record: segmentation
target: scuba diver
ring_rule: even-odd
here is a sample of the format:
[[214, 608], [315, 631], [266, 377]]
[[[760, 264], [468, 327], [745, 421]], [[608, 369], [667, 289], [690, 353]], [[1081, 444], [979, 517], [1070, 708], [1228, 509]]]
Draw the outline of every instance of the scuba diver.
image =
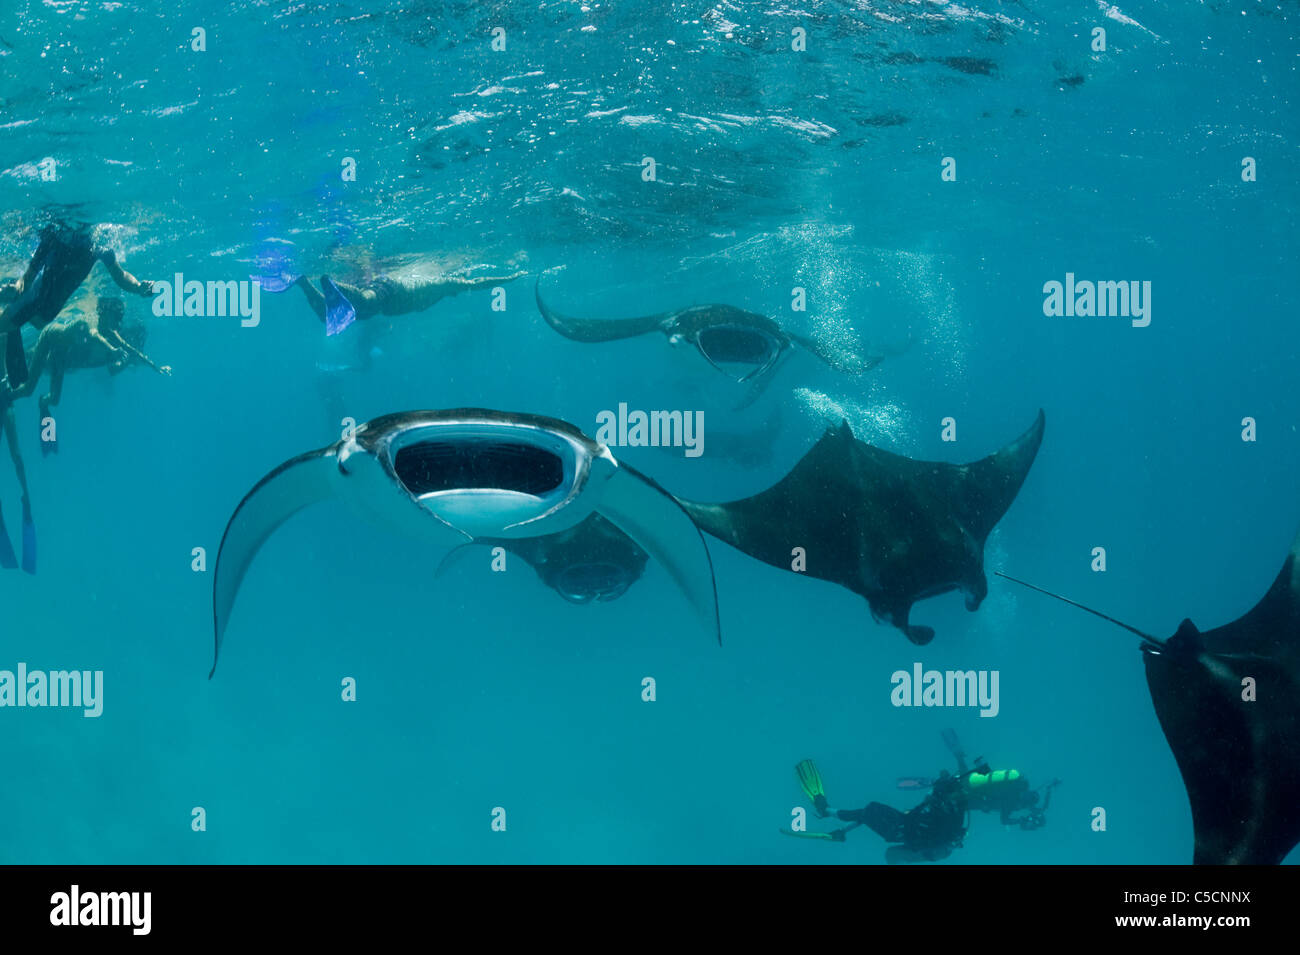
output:
[[395, 316], [425, 311], [444, 298], [477, 288], [497, 285], [523, 277], [527, 273], [520, 271], [506, 276], [473, 278], [448, 276], [432, 281], [407, 281], [381, 276], [364, 287], [335, 282], [327, 276], [320, 276], [318, 291], [304, 275], [277, 287], [274, 281], [261, 280], [266, 291], [281, 291], [293, 284], [302, 289], [312, 309], [325, 324], [327, 336], [338, 335], [356, 320], [365, 320], [376, 315]]
[[962, 846], [967, 827], [967, 811], [965, 789], [961, 777], [942, 771], [921, 803], [906, 812], [877, 802], [871, 802], [864, 809], [836, 810], [829, 805], [819, 773], [812, 760], [803, 760], [795, 767], [803, 791], [813, 803], [815, 811], [820, 818], [834, 817], [851, 825], [825, 833], [783, 831], [795, 836], [841, 842], [852, 829], [865, 825], [891, 844], [886, 851], [886, 863], [895, 864], [941, 860]]
[[73, 227], [51, 224], [42, 229], [38, 246], [23, 276], [11, 283], [0, 287], [0, 335], [5, 335], [5, 365], [10, 388], [16, 390], [26, 383], [28, 372], [21, 334], [22, 327], [27, 323], [41, 330], [54, 319], [87, 277], [97, 262], [102, 263], [115, 283], [125, 291], [150, 298], [154, 293], [153, 283], [137, 279], [123, 268], [112, 250], [96, 244], [88, 227]]
[[[5, 380], [0, 379], [0, 430], [7, 445], [21, 491], [22, 535], [22, 570], [33, 575], [36, 570], [36, 535], [30, 507], [30, 498], [23, 461], [19, 447], [11, 394]], [[3, 520], [3, 510], [0, 506], [0, 569], [17, 569], [19, 564]]]
[[[968, 765], [966, 756], [953, 730], [949, 729], [942, 732], [943, 739], [956, 761], [969, 810], [989, 813], [997, 812], [1003, 826], [1016, 826], [1027, 831], [1038, 829], [1046, 825], [1046, 813], [1053, 789], [1061, 783], [1056, 778], [1039, 790], [1032, 790], [1028, 779], [1016, 769], [993, 770], [980, 759], [973, 768]], [[910, 790], [929, 788], [931, 781], [922, 777], [903, 777], [898, 780], [898, 788]]]
[[[110, 375], [116, 375], [131, 364], [144, 364], [160, 374], [170, 377], [172, 370], [170, 366], [158, 364], [142, 351], [148, 332], [142, 323], [123, 324], [125, 306], [120, 298], [96, 298], [85, 292], [68, 310], [68, 317], [48, 325], [43, 329], [32, 350], [29, 376], [25, 383], [11, 392], [12, 397], [23, 397], [34, 393], [46, 368], [50, 371], [50, 391], [39, 399], [38, 427], [42, 428], [51, 408], [59, 403], [65, 374], [71, 370], [107, 367]], [[41, 440], [43, 454], [57, 452], [57, 442]]]

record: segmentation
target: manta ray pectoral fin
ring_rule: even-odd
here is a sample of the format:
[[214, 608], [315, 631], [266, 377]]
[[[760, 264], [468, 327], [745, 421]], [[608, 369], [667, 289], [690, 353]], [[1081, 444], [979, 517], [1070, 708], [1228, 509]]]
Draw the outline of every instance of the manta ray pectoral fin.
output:
[[637, 336], [659, 330], [670, 317], [671, 313], [619, 319], [580, 319], [561, 314], [548, 307], [540, 295], [540, 277], [535, 286], [535, 297], [537, 306], [543, 318], [556, 332], [569, 339], [586, 343], [612, 341]]
[[258, 482], [239, 504], [227, 525], [218, 553], [213, 585], [214, 657], [210, 680], [214, 674], [226, 627], [240, 584], [262, 544], [277, 528], [298, 511], [312, 504], [335, 496], [341, 478], [336, 455], [332, 447], [297, 456], [279, 466]]
[[966, 531], [975, 537], [981, 548], [989, 533], [1010, 507], [1023, 484], [1041, 446], [1045, 424], [1044, 412], [1040, 410], [1032, 426], [1017, 439], [992, 455], [955, 470], [957, 485], [953, 491], [954, 505], [961, 517]]
[[663, 567], [686, 596], [691, 606], [720, 644], [721, 639], [715, 580], [710, 556], [701, 532], [692, 519], [675, 499], [652, 481], [625, 465], [621, 465], [606, 482], [597, 511], [626, 534]]

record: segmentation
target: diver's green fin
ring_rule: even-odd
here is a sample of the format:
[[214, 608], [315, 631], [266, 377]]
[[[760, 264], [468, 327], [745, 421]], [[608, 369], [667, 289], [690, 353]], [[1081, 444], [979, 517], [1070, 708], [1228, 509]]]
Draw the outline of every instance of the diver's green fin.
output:
[[807, 759], [801, 761], [796, 765], [795, 770], [802, 788], [809, 800], [815, 802], [818, 796], [825, 797], [822, 780], [813, 760]]
[[798, 832], [788, 829], [778, 830], [787, 835], [799, 838], [827, 841], [844, 841], [836, 839], [833, 833], [817, 832]]

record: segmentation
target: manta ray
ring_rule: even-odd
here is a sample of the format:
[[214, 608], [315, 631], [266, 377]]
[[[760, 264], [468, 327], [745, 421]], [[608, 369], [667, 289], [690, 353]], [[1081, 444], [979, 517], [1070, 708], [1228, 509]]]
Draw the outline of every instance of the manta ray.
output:
[[278, 527], [304, 507], [330, 498], [344, 499], [365, 519], [423, 539], [439, 559], [456, 546], [491, 537], [517, 541], [567, 533], [597, 514], [666, 568], [709, 633], [721, 641], [711, 560], [702, 535], [678, 503], [654, 482], [614, 458], [611, 452], [566, 422], [540, 416], [476, 409], [396, 413], [371, 420], [335, 444], [291, 458], [261, 479], [237, 506], [225, 530], [218, 555], [213, 590], [214, 644], [213, 676], [239, 587], [262, 544]]
[[1203, 632], [1185, 618], [1172, 636], [1164, 641], [1072, 600], [997, 571], [998, 575], [1094, 614], [1139, 636], [1149, 691], [1156, 714], [1182, 776], [1192, 810], [1195, 864], [1279, 865], [1300, 839], [1300, 536], [1298, 532], [1272, 586], [1248, 613], [1222, 626]]
[[[535, 571], [542, 582], [568, 601], [578, 604], [610, 601], [622, 596], [643, 574], [650, 556], [615, 525], [598, 514], [594, 513], [572, 528], [553, 534], [528, 538], [482, 538], [475, 542], [492, 548], [501, 547], [525, 561]], [[466, 545], [449, 554], [437, 571], [440, 575], [451, 563], [453, 558], [468, 553], [470, 546]]]
[[880, 363], [883, 357], [863, 357], [834, 351], [811, 339], [785, 330], [771, 318], [729, 305], [717, 304], [698, 305], [658, 314], [618, 319], [585, 319], [566, 316], [549, 307], [540, 295], [540, 278], [534, 288], [537, 306], [546, 322], [558, 333], [571, 340], [587, 343], [612, 341], [660, 332], [673, 344], [689, 343], [715, 369], [739, 383], [755, 381], [766, 378], [796, 345], [808, 351], [836, 370], [854, 374], [866, 373]]
[[982, 559], [986, 538], [1016, 497], [1036, 456], [1044, 431], [1043, 411], [1025, 434], [993, 455], [966, 465], [917, 461], [870, 446], [855, 437], [847, 421], [827, 431], [780, 482], [757, 495], [728, 503], [706, 504], [680, 500], [683, 507], [703, 530], [757, 559], [781, 569], [794, 569], [801, 548], [807, 575], [841, 585], [866, 599], [875, 618], [895, 625], [915, 644], [924, 645], [934, 637], [934, 629], [908, 621], [914, 602], [959, 588], [965, 595], [967, 610], [976, 611], [988, 592]]

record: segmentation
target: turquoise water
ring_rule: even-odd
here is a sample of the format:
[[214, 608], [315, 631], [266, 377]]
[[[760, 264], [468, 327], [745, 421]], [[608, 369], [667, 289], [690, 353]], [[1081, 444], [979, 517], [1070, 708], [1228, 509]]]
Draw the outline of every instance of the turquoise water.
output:
[[[1186, 616], [1208, 629], [1245, 613], [1272, 583], [1300, 521], [1295, 334], [1297, 41], [1294, 11], [1285, 3], [980, 3], [638, 4], [213, 4], [198, 12], [161, 4], [18, 2], [0, 16], [0, 281], [20, 275], [47, 221], [90, 222], [141, 279], [244, 280], [272, 250], [299, 271], [351, 279], [528, 270], [497, 312], [483, 291], [327, 339], [297, 292], [264, 296], [257, 328], [227, 317], [154, 318], [143, 299], [126, 307], [149, 327], [148, 352], [176, 373], [70, 374], [58, 412], [59, 454], [41, 455], [34, 400], [15, 407], [40, 541], [39, 573], [0, 575], [0, 668], [104, 670], [104, 715], [53, 709], [0, 709], [0, 860], [8, 862], [882, 862], [883, 842], [862, 830], [835, 847], [780, 836], [802, 798], [791, 767], [814, 757], [836, 805], [915, 804], [894, 779], [952, 765], [939, 731], [954, 726], [969, 751], [1042, 782], [1060, 776], [1046, 829], [1025, 833], [981, 815], [950, 863], [1151, 863], [1191, 861], [1191, 817], [1181, 780], [1152, 708], [1133, 637], [995, 578], [977, 614], [947, 593], [912, 613], [939, 635], [919, 650], [845, 589], [764, 566], [713, 540], [724, 646], [703, 637], [660, 566], [611, 604], [568, 605], [519, 563], [501, 575], [471, 561], [434, 580], [439, 557], [327, 503], [294, 517], [262, 550], [244, 585], [211, 683], [211, 562], [232, 509], [260, 476], [292, 455], [338, 440], [341, 417], [465, 405], [556, 415], [592, 433], [598, 411], [617, 407], [703, 409], [707, 450], [616, 448], [617, 455], [687, 498], [729, 501], [779, 480], [828, 425], [846, 418], [863, 441], [912, 457], [962, 463], [1002, 447], [1046, 410], [1047, 436], [1026, 484], [986, 546], [986, 567], [1030, 578], [1162, 636]], [[766, 314], [825, 342], [890, 356], [866, 377], [841, 375], [799, 352], [751, 405], [695, 355], [656, 336], [601, 345], [567, 342], [540, 321], [532, 279], [552, 301], [577, 316], [626, 316], [715, 301]], [[1000, 712], [892, 707], [890, 674], [913, 666], [1000, 671]], [[1152, 282], [1152, 322], [1044, 316], [1042, 287], [1066, 276]], [[0, 502], [13, 535], [19, 491], [0, 463]], [[789, 310], [794, 286], [808, 291], [807, 313]], [[191, 570], [192, 548], [207, 548], [208, 572]], [[1244, 416], [1258, 421], [1258, 441], [1240, 440]], [[342, 678], [357, 680], [357, 702], [340, 700]], [[1096, 546], [1107, 549], [1106, 573], [1089, 569]], [[1258, 181], [1242, 182], [1242, 158], [1256, 160]], [[1106, 29], [1106, 52], [1090, 50], [1093, 27]], [[657, 680], [656, 702], [641, 701], [643, 677]]]

